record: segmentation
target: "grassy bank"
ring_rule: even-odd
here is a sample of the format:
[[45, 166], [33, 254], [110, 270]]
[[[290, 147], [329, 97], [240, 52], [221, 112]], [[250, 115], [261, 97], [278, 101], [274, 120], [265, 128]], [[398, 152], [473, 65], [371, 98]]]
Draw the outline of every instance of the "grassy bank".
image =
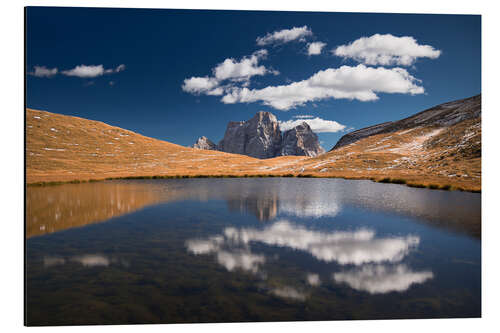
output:
[[294, 178], [336, 178], [352, 180], [369, 180], [380, 183], [404, 185], [415, 188], [425, 188], [434, 190], [455, 191], [462, 191], [476, 193], [481, 193], [481, 190], [464, 188], [447, 184], [422, 183], [418, 183], [400, 178], [391, 178], [387, 177], [378, 179], [371, 177], [357, 177], [335, 176], [323, 176], [315, 174], [296, 174], [288, 173], [286, 174], [217, 174], [209, 175], [205, 174], [185, 175], [154, 175], [113, 177], [109, 177], [101, 179], [75, 180], [65, 181], [59, 181], [37, 182], [27, 184], [28, 187], [47, 186], [52, 186], [66, 184], [74, 184], [89, 183], [110, 180], [129, 180], [152, 179], [183, 179], [206, 178]]

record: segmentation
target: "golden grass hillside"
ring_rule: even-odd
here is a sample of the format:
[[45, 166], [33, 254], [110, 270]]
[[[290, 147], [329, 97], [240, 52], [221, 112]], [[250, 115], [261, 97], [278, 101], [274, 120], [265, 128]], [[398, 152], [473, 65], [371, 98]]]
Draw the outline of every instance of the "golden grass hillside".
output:
[[481, 191], [481, 118], [469, 119], [449, 127], [427, 126], [370, 136], [313, 158], [294, 156], [286, 156], [263, 160], [246, 156], [215, 151], [190, 148], [151, 138], [100, 122], [31, 109], [26, 109], [26, 173], [27, 183], [60, 182], [95, 180], [110, 178], [169, 176], [287, 176], [336, 177], [360, 179], [372, 179], [377, 181], [397, 183], [420, 187]]
[[190, 148], [151, 138], [100, 122], [31, 109], [26, 109], [26, 173], [27, 183], [99, 179], [130, 176], [221, 175], [231, 174], [240, 175], [247, 173], [255, 174], [277, 162], [288, 162], [300, 160], [304, 157], [282, 157], [272, 160], [261, 160], [247, 156]]

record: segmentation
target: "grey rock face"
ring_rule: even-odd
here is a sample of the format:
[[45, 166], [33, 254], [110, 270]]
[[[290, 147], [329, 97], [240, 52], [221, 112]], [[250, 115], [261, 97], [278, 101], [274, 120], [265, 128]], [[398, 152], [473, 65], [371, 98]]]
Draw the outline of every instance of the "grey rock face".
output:
[[216, 144], [204, 136], [203, 136], [199, 138], [193, 146], [193, 148], [201, 149], [206, 150], [217, 150], [217, 148]]
[[247, 121], [237, 122], [229, 122], [224, 137], [218, 145], [219, 150], [226, 152], [246, 155], [258, 158], [269, 158], [277, 156], [281, 149], [281, 143], [282, 139], [278, 121], [274, 115], [268, 112], [258, 112], [253, 118]]
[[312, 131], [309, 125], [305, 121], [303, 123], [283, 133], [283, 143], [281, 151], [281, 155], [289, 155], [308, 156], [312, 157], [316, 156], [325, 152], [323, 148], [320, 146], [317, 135]]
[[378, 134], [395, 132], [401, 130], [413, 128], [421, 126], [430, 126], [447, 127], [468, 119], [477, 118], [481, 116], [481, 94], [468, 98], [450, 102], [439, 105], [426, 110], [404, 119], [397, 121], [383, 123], [354, 131], [343, 136], [331, 150], [333, 150], [350, 144], [367, 137]]
[[229, 122], [224, 137], [217, 146], [205, 137], [200, 137], [193, 147], [195, 148], [217, 150], [225, 152], [246, 155], [262, 159], [285, 155], [316, 156], [324, 152], [323, 148], [319, 144], [318, 137], [305, 122], [292, 129], [287, 131], [283, 135], [280, 129], [278, 120], [272, 113], [260, 111], [252, 119], [245, 121]]

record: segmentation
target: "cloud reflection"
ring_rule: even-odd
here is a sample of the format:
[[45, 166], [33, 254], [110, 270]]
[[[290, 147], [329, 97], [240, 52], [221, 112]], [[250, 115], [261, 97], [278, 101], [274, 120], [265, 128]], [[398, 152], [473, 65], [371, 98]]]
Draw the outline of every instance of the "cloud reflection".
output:
[[345, 283], [355, 290], [361, 291], [365, 291], [371, 294], [380, 294], [392, 292], [405, 292], [412, 284], [420, 284], [434, 277], [433, 273], [429, 271], [414, 272], [405, 265], [400, 264], [395, 266], [375, 265], [368, 265], [352, 270], [333, 274], [333, 279], [338, 283]]
[[62, 265], [66, 263], [66, 261], [65, 259], [61, 257], [57, 257], [45, 256], [43, 259], [43, 266], [46, 268], [52, 267], [53, 266]]
[[67, 258], [56, 256], [45, 256], [43, 259], [43, 267], [48, 268], [55, 266], [67, 264], [71, 262], [78, 263], [85, 267], [97, 267], [101, 266], [103, 267], [107, 267], [111, 264], [119, 264], [125, 266], [129, 265], [127, 261], [112, 257], [100, 254], [85, 254], [81, 255], [73, 256]]
[[291, 248], [295, 250], [301, 250], [309, 253], [317, 259], [327, 262], [337, 262], [342, 265], [347, 264], [361, 265], [365, 263], [396, 262], [402, 260], [412, 247], [418, 245], [420, 239], [416, 236], [375, 238], [375, 231], [367, 229], [361, 229], [354, 231], [346, 231], [322, 232], [309, 230], [301, 226], [294, 225], [286, 221], [279, 221], [261, 230], [250, 228], [244, 229], [228, 228], [224, 230], [225, 237], [235, 243], [247, 245], [251, 242], [259, 242], [269, 245]]
[[339, 205], [332, 201], [328, 202], [319, 200], [313, 200], [309, 201], [296, 202], [292, 201], [281, 201], [279, 209], [280, 213], [284, 213], [290, 215], [302, 218], [311, 218], [330, 217], [334, 217], [339, 213], [341, 209]]
[[217, 259], [218, 263], [225, 267], [228, 271], [232, 271], [236, 269], [240, 269], [254, 273], [258, 273], [259, 264], [263, 264], [265, 261], [265, 257], [262, 255], [255, 255], [248, 251], [244, 250], [239, 250], [232, 252], [222, 250], [217, 252]]
[[306, 297], [305, 293], [300, 292], [294, 288], [287, 286], [283, 286], [285, 287], [276, 288], [272, 290], [271, 289], [271, 293], [278, 297], [300, 301], [305, 301]]
[[103, 255], [91, 254], [86, 254], [88, 255], [76, 256], [71, 258], [71, 260], [79, 263], [86, 267], [105, 266], [105, 267], [109, 266], [110, 262], [109, 258]]
[[224, 237], [220, 236], [215, 236], [205, 240], [201, 239], [189, 240], [185, 243], [188, 251], [196, 255], [215, 253], [216, 258], [218, 263], [224, 267], [229, 271], [233, 271], [237, 269], [240, 269], [254, 273], [257, 273], [259, 269], [259, 265], [265, 263], [265, 257], [262, 255], [257, 255], [252, 253], [247, 249], [239, 249], [223, 248], [224, 242]]
[[307, 274], [306, 280], [308, 284], [314, 287], [319, 286], [321, 283], [321, 281], [318, 274], [308, 273], [310, 274]]
[[[329, 263], [335, 262], [341, 265], [356, 265], [355, 269], [335, 273], [331, 276], [336, 283], [344, 283], [354, 289], [374, 294], [387, 293], [393, 291], [403, 292], [413, 284], [419, 284], [433, 278], [433, 273], [429, 271], [414, 272], [405, 265], [398, 264], [413, 248], [417, 247], [420, 241], [419, 237], [409, 235], [405, 237], [376, 237], [375, 231], [367, 228], [350, 231], [316, 231], [282, 220], [263, 228], [241, 228], [229, 227], [224, 229], [222, 235], [213, 236], [206, 239], [193, 239], [186, 242], [187, 250], [195, 255], [214, 254], [217, 262], [229, 271], [233, 271], [238, 269], [256, 274], [266, 262], [266, 256], [259, 254], [254, 254], [250, 250], [253, 243], [260, 243], [270, 246], [285, 247], [308, 253], [318, 260]], [[305, 300], [305, 294], [291, 287], [285, 286], [271, 289], [271, 293], [280, 297], [298, 300]], [[311, 287], [319, 287], [322, 283], [318, 273], [305, 273], [305, 283]]]

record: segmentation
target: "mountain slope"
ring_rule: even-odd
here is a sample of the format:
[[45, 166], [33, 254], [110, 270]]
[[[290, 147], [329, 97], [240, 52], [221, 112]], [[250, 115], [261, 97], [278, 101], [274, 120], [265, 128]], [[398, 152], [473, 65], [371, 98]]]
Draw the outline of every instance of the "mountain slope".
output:
[[331, 151], [318, 157], [300, 161], [288, 168], [288, 172], [310, 173], [314, 175], [357, 178], [394, 178], [403, 179], [408, 183], [428, 185], [436, 184], [447, 185], [475, 190], [480, 190], [481, 186], [481, 95], [443, 104], [427, 110], [400, 121], [384, 123], [350, 133], [341, 138]]
[[481, 118], [481, 94], [468, 98], [450, 102], [439, 105], [426, 110], [404, 119], [397, 121], [379, 124], [348, 133], [342, 137], [332, 149], [334, 150], [352, 143], [367, 137], [379, 134], [392, 133], [406, 129], [410, 129], [420, 127], [429, 127], [433, 126], [440, 127], [449, 127], [468, 119]]
[[[126, 130], [96, 121], [31, 109], [26, 109], [26, 171], [27, 183], [54, 181], [63, 181], [97, 179], [132, 176], [159, 175], [239, 174], [256, 172], [261, 168], [273, 163], [272, 161], [255, 159], [247, 156], [190, 148], [151, 138]], [[283, 157], [279, 160], [301, 159], [299, 157]]]
[[314, 157], [298, 156], [284, 156], [267, 159], [260, 159], [212, 150], [189, 148], [145, 136], [100, 122], [30, 109], [26, 109], [26, 173], [27, 183], [97, 179], [112, 177], [223, 175], [284, 175], [352, 178], [382, 180], [431, 187], [457, 188], [474, 191], [481, 191], [481, 95], [470, 98], [443, 104], [400, 121], [381, 124], [346, 134], [331, 152]]

